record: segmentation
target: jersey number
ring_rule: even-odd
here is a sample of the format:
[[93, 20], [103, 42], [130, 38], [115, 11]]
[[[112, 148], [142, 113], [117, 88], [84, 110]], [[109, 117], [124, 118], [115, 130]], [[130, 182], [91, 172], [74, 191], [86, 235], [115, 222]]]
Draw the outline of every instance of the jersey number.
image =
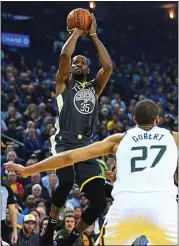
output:
[[90, 110], [90, 106], [89, 108], [90, 104], [86, 103], [81, 103], [81, 110], [80, 108], [81, 112], [86, 112], [87, 114]]
[[[148, 155], [148, 151], [146, 146], [141, 146], [139, 147], [134, 147], [130, 150], [134, 151], [137, 150], [142, 150], [142, 156], [140, 157], [133, 157], [131, 160], [131, 172], [135, 172], [144, 170], [147, 167], [136, 168], [136, 161], [143, 161], [147, 159]], [[154, 145], [149, 148], [151, 149], [159, 149], [159, 151], [156, 157], [151, 166], [151, 168], [156, 166], [158, 162], [159, 162], [166, 150], [166, 146], [158, 145]]]

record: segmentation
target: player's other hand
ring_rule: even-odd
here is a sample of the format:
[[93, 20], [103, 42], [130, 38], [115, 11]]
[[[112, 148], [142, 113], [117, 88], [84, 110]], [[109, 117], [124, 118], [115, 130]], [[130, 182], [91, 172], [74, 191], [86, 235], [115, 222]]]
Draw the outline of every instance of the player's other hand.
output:
[[22, 177], [25, 178], [29, 176], [26, 171], [26, 168], [23, 166], [19, 164], [16, 164], [12, 162], [7, 162], [9, 163], [5, 163], [5, 169], [8, 171], [13, 171], [17, 172], [17, 175]]
[[11, 241], [12, 244], [16, 244], [18, 239], [18, 237], [17, 232], [13, 232], [12, 234]]
[[108, 170], [106, 171], [105, 172], [105, 173], [108, 177], [111, 183], [113, 184], [115, 181], [115, 175], [116, 177], [115, 173], [111, 172], [113, 171]]
[[96, 33], [97, 29], [97, 25], [96, 18], [95, 19], [94, 14], [91, 14], [92, 19], [90, 31], [90, 34], [95, 33]]

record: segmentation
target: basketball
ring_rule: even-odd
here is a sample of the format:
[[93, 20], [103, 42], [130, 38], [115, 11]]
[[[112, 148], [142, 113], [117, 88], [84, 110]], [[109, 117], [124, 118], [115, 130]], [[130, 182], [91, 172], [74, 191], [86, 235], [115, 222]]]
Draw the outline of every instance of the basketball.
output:
[[91, 24], [92, 19], [91, 16], [90, 12], [84, 9], [80, 8], [76, 9], [75, 9], [68, 14], [67, 21], [67, 30], [69, 31], [75, 29], [73, 28], [78, 28], [82, 30], [86, 33], [89, 32]]

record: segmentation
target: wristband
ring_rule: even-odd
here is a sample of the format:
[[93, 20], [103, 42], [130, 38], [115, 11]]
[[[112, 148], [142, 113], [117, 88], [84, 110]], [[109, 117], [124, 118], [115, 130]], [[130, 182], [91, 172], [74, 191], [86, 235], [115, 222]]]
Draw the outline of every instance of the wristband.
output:
[[97, 34], [97, 33], [91, 33], [90, 36], [98, 35]]

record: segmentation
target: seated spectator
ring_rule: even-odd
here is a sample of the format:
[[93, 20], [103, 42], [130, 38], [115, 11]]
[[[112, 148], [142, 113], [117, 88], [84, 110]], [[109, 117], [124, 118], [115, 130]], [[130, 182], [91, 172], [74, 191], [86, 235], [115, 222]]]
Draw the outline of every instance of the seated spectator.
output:
[[74, 190], [73, 193], [73, 197], [69, 200], [66, 202], [66, 208], [70, 208], [74, 210], [75, 207], [79, 207], [80, 206], [79, 197], [80, 191], [78, 190]]
[[[65, 237], [74, 229], [75, 225], [75, 221], [74, 214], [69, 213], [65, 215], [64, 222], [64, 229], [57, 232], [56, 239], [54, 239], [58, 241], [58, 238], [63, 237]], [[83, 246], [83, 242], [81, 237], [78, 237], [78, 238], [74, 244], [72, 245], [75, 246]]]
[[6, 155], [3, 157], [2, 162], [3, 163], [5, 163], [11, 161], [15, 163], [23, 164], [23, 160], [22, 159], [17, 157], [17, 155], [15, 151], [8, 151]]
[[36, 201], [35, 206], [37, 209], [39, 208], [43, 208], [46, 212], [46, 203], [44, 199], [39, 199], [41, 200]]
[[40, 231], [40, 215], [39, 211], [35, 209], [31, 209], [29, 212], [29, 214], [32, 214], [35, 218], [36, 224], [36, 228], [35, 226], [34, 232], [39, 233]]
[[51, 198], [53, 194], [53, 193], [58, 185], [58, 179], [55, 173], [53, 173], [49, 175], [49, 184], [48, 191]]
[[85, 193], [82, 192], [80, 195], [79, 201], [80, 203], [80, 207], [82, 207], [83, 211], [89, 206], [89, 201], [86, 196]]
[[28, 134], [26, 139], [24, 143], [24, 150], [26, 153], [26, 158], [29, 158], [30, 156], [33, 152], [41, 149], [41, 144], [39, 139], [36, 134], [36, 130], [34, 128], [30, 128], [28, 131]]
[[[44, 235], [48, 224], [48, 217], [44, 218], [40, 225], [40, 232], [39, 235], [41, 239]], [[57, 235], [56, 231], [54, 231], [54, 235], [53, 239], [55, 240]]]
[[17, 130], [18, 123], [16, 119], [12, 118], [10, 119], [9, 119], [7, 123], [8, 129], [7, 133], [5, 134], [8, 136], [14, 139], [21, 141], [23, 139], [19, 139], [18, 135]]
[[36, 222], [35, 217], [31, 214], [29, 214], [24, 216], [24, 220], [22, 228], [18, 232], [18, 240], [16, 246], [20, 246], [25, 245], [32, 246], [39, 245], [40, 241], [39, 240], [39, 236], [38, 234], [34, 232], [36, 226]]
[[85, 232], [84, 232], [82, 237], [84, 246], [93, 246], [95, 242], [96, 236], [95, 234], [94, 236], [94, 229], [95, 225], [93, 224], [87, 228]]
[[113, 114], [112, 120], [107, 123], [107, 130], [110, 131], [115, 129], [119, 127], [117, 126], [122, 126], [120, 127], [124, 126], [118, 121], [118, 115], [117, 114]]
[[32, 128], [36, 130], [36, 132], [37, 136], [41, 136], [39, 135], [41, 134], [40, 129], [36, 129], [35, 127], [35, 123], [32, 121], [28, 121], [27, 123], [26, 134], [28, 134], [29, 129]]
[[14, 194], [17, 194], [20, 199], [24, 198], [23, 197], [23, 194], [24, 190], [22, 184], [18, 182], [17, 181], [17, 176], [16, 172], [8, 172], [8, 182]]
[[22, 214], [26, 215], [30, 213], [29, 212], [30, 210], [35, 208], [35, 196], [31, 194], [27, 196], [26, 201], [25, 207], [23, 211], [22, 210]]
[[106, 164], [109, 170], [114, 172], [116, 168], [116, 157], [113, 155], [108, 155], [107, 157]]
[[42, 188], [40, 184], [34, 184], [32, 187], [32, 194], [34, 195], [35, 199], [35, 201], [37, 201], [41, 199], [42, 197], [41, 196], [42, 192]]
[[24, 199], [26, 199], [26, 198], [30, 193], [31, 195], [32, 190], [32, 186], [35, 184], [40, 184], [42, 188], [42, 192], [41, 194], [43, 199], [47, 201], [48, 202], [50, 201], [50, 197], [48, 193], [48, 191], [43, 185], [41, 181], [41, 174], [39, 173], [35, 173], [37, 174], [33, 174], [31, 177], [30, 183], [25, 187], [24, 192]]
[[41, 207], [37, 208], [38, 213], [39, 211], [40, 217], [39, 221], [41, 222], [47, 215], [46, 210], [44, 208]]
[[6, 209], [6, 219], [2, 221], [1, 222], [1, 237], [5, 242], [10, 243], [11, 243], [11, 235], [13, 231], [11, 218], [10, 215], [9, 209]]
[[82, 208], [79, 206], [75, 207], [74, 209], [75, 223], [76, 223], [80, 220], [82, 212]]

